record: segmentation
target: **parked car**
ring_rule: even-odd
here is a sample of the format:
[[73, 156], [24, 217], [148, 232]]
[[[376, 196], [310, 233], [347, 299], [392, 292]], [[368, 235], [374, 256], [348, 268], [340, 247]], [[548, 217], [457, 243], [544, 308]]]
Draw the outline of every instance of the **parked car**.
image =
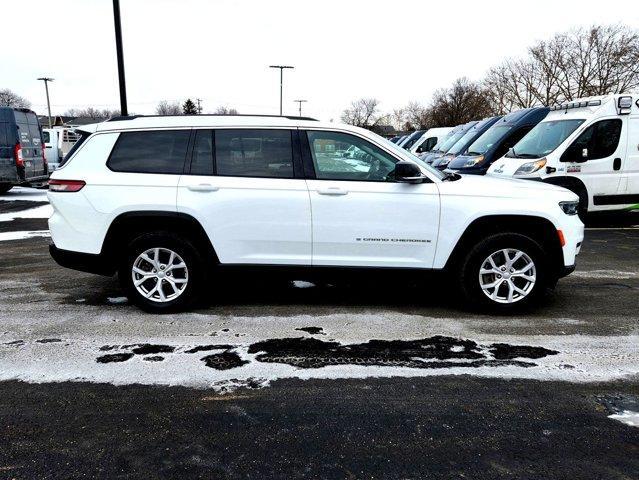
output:
[[48, 175], [48, 170], [43, 147], [42, 134], [36, 114], [31, 110], [22, 108], [0, 107], [0, 193], [5, 193], [16, 185], [32, 184], [37, 185], [46, 182]]
[[422, 135], [413, 145], [409, 150], [412, 153], [417, 155], [429, 152], [436, 146], [438, 142], [448, 134], [452, 129], [452, 127], [438, 127], [434, 128], [431, 128], [425, 131]]
[[58, 127], [49, 129], [46, 128], [42, 129], [43, 140], [45, 147], [45, 154], [48, 166], [50, 171], [57, 169], [62, 160], [68, 153], [79, 138], [79, 136], [70, 128], [61, 128]]
[[[54, 211], [48, 222], [53, 242], [49, 249], [54, 259], [62, 266], [109, 275], [117, 272], [128, 299], [147, 311], [161, 312], [184, 309], [204, 293], [215, 294], [207, 281], [233, 269], [294, 270], [298, 276], [337, 275], [358, 270], [368, 276], [377, 269], [387, 276], [391, 272], [448, 273], [469, 305], [507, 311], [535, 303], [558, 279], [572, 271], [583, 237], [583, 225], [575, 214], [578, 197], [566, 189], [541, 183], [449, 174], [432, 169], [409, 152], [369, 131], [355, 127], [286, 117], [200, 116], [127, 117], [83, 127], [83, 135], [61, 167], [51, 174], [48, 196]], [[366, 154], [357, 160], [333, 154], [348, 151], [352, 145]], [[244, 153], [245, 144], [253, 145], [250, 156]]]
[[421, 137], [424, 132], [424, 130], [416, 130], [410, 134], [400, 143], [398, 143], [399, 146], [407, 150], [409, 150], [416, 141]]
[[544, 107], [533, 107], [512, 112], [504, 116], [487, 130], [468, 147], [466, 154], [458, 156], [448, 164], [448, 169], [459, 173], [484, 175], [494, 161], [500, 158], [522, 138], [548, 114], [550, 108]]
[[489, 174], [537, 180], [565, 187], [579, 196], [580, 217], [590, 212], [639, 208], [639, 95], [620, 94], [579, 99], [553, 107], [547, 117], [515, 145], [508, 154], [489, 169]]
[[489, 128], [502, 117], [497, 116], [484, 119], [476, 123], [466, 131], [460, 139], [443, 155], [432, 162], [432, 166], [440, 170], [444, 170], [453, 159], [460, 155], [465, 153], [470, 145]]
[[444, 140], [441, 145], [437, 146], [427, 155], [420, 157], [425, 162], [430, 165], [440, 158], [450, 150], [465, 134], [469, 130], [476, 124], [479, 122], [475, 121], [472, 121], [465, 124], [456, 126], [450, 134]]

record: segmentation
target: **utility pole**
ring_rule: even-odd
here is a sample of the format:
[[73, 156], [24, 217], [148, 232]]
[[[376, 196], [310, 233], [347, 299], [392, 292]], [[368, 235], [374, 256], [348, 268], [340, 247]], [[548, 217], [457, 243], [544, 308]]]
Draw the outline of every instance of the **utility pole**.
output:
[[51, 82], [55, 79], [48, 77], [41, 77], [37, 79], [44, 82], [46, 94], [47, 103], [49, 128], [52, 128], [52, 123], [51, 110], [50, 103], [48, 86], [48, 82]]
[[300, 99], [298, 100], [294, 100], [295, 103], [296, 101], [299, 105], [299, 117], [302, 117], [302, 103], [308, 102], [306, 101], [308, 100]]
[[283, 114], [282, 102], [283, 94], [283, 70], [286, 69], [291, 69], [295, 68], [293, 66], [277, 65], [270, 65], [269, 68], [275, 68], [280, 69], [280, 116], [284, 115]]
[[201, 114], [202, 110], [201, 104], [202, 100], [202, 99], [196, 98], [197, 106], [197, 107], [198, 114]]
[[125, 76], [122, 43], [122, 39], [120, 13], [119, 0], [113, 0], [114, 24], [115, 30], [116, 48], [118, 68], [120, 99], [120, 114], [124, 116], [128, 115], [126, 92]]

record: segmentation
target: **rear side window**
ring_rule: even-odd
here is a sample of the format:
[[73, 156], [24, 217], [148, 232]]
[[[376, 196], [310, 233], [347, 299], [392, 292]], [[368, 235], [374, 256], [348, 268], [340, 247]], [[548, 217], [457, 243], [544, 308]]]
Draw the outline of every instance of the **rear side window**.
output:
[[107, 163], [110, 169], [117, 172], [144, 173], [169, 174], [179, 174], [183, 172], [190, 134], [190, 130], [159, 130], [155, 131], [122, 132], [115, 146]]
[[269, 178], [294, 178], [292, 146], [292, 132], [288, 130], [252, 130], [248, 129], [236, 130], [225, 130], [221, 129], [215, 131], [215, 162], [217, 175], [226, 176], [258, 177]]

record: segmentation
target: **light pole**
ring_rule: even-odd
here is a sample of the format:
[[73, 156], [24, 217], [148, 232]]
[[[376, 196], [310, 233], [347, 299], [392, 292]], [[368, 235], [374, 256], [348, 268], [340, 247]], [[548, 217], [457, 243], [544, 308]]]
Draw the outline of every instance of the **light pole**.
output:
[[282, 116], [283, 112], [282, 106], [283, 90], [283, 70], [286, 69], [291, 69], [295, 68], [293, 66], [277, 65], [270, 65], [269, 68], [275, 68], [280, 69], [280, 116]]
[[114, 21], [118, 69], [120, 96], [120, 114], [124, 116], [128, 115], [125, 78], [122, 42], [121, 26], [120, 15], [119, 0], [113, 0]]
[[302, 117], [302, 103], [304, 103], [308, 101], [304, 99], [300, 99], [298, 100], [294, 100], [295, 103], [296, 101], [299, 105], [299, 117]]
[[44, 82], [46, 94], [48, 113], [48, 118], [49, 128], [52, 128], [52, 123], [51, 112], [49, 96], [48, 86], [48, 82], [51, 82], [55, 79], [48, 77], [41, 77], [37, 79]]

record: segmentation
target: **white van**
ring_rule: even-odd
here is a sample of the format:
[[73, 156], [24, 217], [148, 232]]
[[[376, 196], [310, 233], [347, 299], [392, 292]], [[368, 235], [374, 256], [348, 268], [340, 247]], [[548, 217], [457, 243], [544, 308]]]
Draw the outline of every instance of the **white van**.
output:
[[493, 163], [487, 174], [494, 175], [539, 180], [567, 188], [580, 196], [580, 217], [589, 212], [639, 208], [639, 95], [617, 94], [585, 98], [553, 107], [547, 117], [518, 142], [505, 156]]
[[433, 149], [436, 144], [452, 130], [452, 127], [440, 127], [436, 128], [432, 128], [425, 131], [422, 135], [411, 147], [409, 151], [415, 155], [428, 152]]
[[53, 171], [58, 168], [62, 160], [68, 153], [80, 137], [72, 129], [66, 128], [45, 128], [43, 131], [43, 138], [45, 146], [45, 154], [49, 167], [49, 171]]

